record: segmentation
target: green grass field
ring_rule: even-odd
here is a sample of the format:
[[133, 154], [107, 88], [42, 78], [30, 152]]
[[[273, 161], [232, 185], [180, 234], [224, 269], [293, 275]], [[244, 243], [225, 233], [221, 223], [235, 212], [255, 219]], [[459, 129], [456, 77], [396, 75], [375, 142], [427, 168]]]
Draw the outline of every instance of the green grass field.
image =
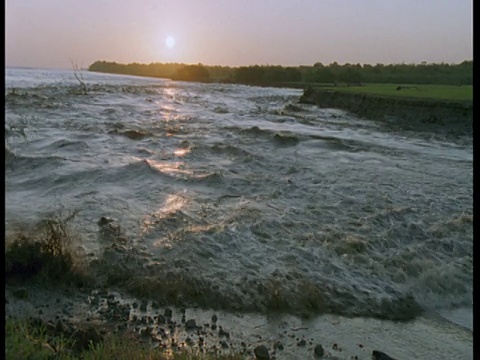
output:
[[[464, 101], [473, 101], [473, 86], [471, 85], [454, 86], [446, 85], [415, 85], [409, 84], [405, 85], [399, 84], [365, 84], [362, 86], [342, 86], [322, 85], [320, 89], [333, 90], [345, 92], [362, 93], [383, 96], [388, 96], [412, 98], [420, 98], [441, 100]], [[400, 86], [401, 90], [397, 90]]]

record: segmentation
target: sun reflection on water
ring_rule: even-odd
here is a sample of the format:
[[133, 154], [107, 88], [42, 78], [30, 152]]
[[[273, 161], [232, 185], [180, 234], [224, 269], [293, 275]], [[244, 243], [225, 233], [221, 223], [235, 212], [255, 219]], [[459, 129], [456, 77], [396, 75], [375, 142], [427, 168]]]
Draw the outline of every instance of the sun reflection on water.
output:
[[167, 175], [173, 176], [184, 175], [193, 175], [193, 171], [189, 170], [185, 168], [185, 163], [180, 161], [170, 162], [165, 162], [154, 160], [148, 159], [143, 160], [152, 168]]
[[174, 155], [179, 157], [187, 155], [189, 152], [190, 154], [190, 149], [182, 148], [180, 148], [173, 151]]

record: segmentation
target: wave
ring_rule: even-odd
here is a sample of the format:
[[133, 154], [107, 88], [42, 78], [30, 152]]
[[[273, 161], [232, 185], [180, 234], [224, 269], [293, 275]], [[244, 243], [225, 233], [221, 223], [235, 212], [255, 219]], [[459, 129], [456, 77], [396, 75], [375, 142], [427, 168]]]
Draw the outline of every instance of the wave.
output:
[[50, 171], [60, 166], [65, 162], [65, 158], [58, 156], [30, 156], [19, 154], [11, 150], [6, 144], [5, 149], [5, 168], [17, 172], [26, 173], [30, 173], [34, 175], [44, 171], [46, 172], [47, 176], [51, 174]]
[[[164, 304], [175, 304], [181, 306], [197, 306], [238, 311], [285, 312], [300, 315], [331, 313], [349, 316], [364, 316], [395, 320], [410, 320], [422, 313], [422, 309], [411, 294], [405, 294], [390, 287], [389, 293], [382, 291], [376, 293], [362, 289], [352, 289], [339, 284], [326, 276], [317, 280], [297, 270], [283, 272], [275, 271], [259, 276], [252, 276], [248, 266], [236, 281], [232, 282], [225, 276], [224, 267], [205, 273], [205, 261], [217, 254], [222, 248], [207, 240], [198, 251], [202, 253], [204, 261], [200, 261], [201, 257], [192, 255], [184, 246], [176, 250], [177, 245], [172, 245], [172, 239], [177, 244], [184, 244], [199, 238], [195, 234], [201, 230], [206, 237], [230, 231], [222, 227], [201, 226], [180, 210], [176, 211], [155, 221], [155, 227], [161, 231], [148, 234], [150, 238], [165, 238], [162, 244], [170, 244], [161, 255], [154, 258], [144, 254], [135, 258], [135, 252], [116, 249], [107, 249], [108, 256], [103, 255], [96, 264], [108, 282], [113, 276], [116, 284], [120, 284], [136, 295], [153, 298]], [[180, 236], [182, 240], [174, 240]]]
[[138, 130], [130, 129], [121, 131], [116, 129], [114, 130], [109, 131], [109, 134], [113, 134], [120, 135], [124, 136], [132, 140], [142, 140], [148, 137], [152, 137], [154, 135], [153, 134], [147, 131], [143, 130]]
[[[17, 87], [14, 94], [6, 94], [6, 124], [25, 128], [26, 141], [7, 133], [5, 151], [7, 218], [18, 216], [36, 217], [40, 207], [49, 207], [59, 198], [84, 210], [79, 235], [85, 235], [85, 247], [94, 252], [105, 244], [98, 244], [95, 222], [91, 225], [92, 217], [113, 216], [120, 219], [133, 243], [143, 247], [149, 254], [130, 249], [132, 257], [108, 249], [106, 275], [128, 289], [146, 293], [170, 303], [190, 303], [202, 306], [265, 312], [278, 311], [299, 314], [329, 312], [352, 316], [371, 316], [395, 319], [411, 319], [423, 310], [471, 303], [473, 240], [471, 146], [403, 135], [340, 111], [294, 104], [294, 91], [231, 85], [177, 83], [158, 80], [85, 74], [89, 95], [77, 95], [75, 81], [64, 81], [65, 72], [55, 84], [45, 77], [45, 84]], [[136, 230], [144, 217], [152, 221], [145, 233]]]

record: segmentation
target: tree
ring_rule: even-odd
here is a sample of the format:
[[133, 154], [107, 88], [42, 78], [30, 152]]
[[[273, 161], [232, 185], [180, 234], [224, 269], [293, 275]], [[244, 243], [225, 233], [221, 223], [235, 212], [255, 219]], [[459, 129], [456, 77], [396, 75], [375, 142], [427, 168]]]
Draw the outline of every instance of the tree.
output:
[[85, 95], [89, 94], [88, 93], [87, 87], [83, 79], [83, 75], [79, 72], [79, 68], [76, 61], [75, 60], [71, 60], [74, 76], [79, 83], [82, 89], [83, 94]]
[[208, 70], [201, 64], [196, 65], [188, 65], [176, 71], [172, 77], [172, 79], [176, 80], [189, 81], [195, 81], [206, 82], [210, 80], [210, 76]]

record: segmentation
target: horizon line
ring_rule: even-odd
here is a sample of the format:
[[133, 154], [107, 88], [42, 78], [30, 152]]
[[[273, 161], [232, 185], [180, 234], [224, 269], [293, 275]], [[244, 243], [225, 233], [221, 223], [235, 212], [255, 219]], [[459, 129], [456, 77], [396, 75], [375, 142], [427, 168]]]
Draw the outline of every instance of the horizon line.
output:
[[[288, 65], [276, 64], [264, 64], [258, 63], [246, 65], [239, 65], [235, 66], [214, 64], [216, 65], [207, 64], [200, 62], [195, 63], [183, 62], [140, 62], [135, 61], [131, 62], [119, 62], [112, 60], [96, 60], [87, 67], [79, 69], [82, 70], [88, 70], [93, 63], [98, 62], [116, 63], [120, 65], [126, 65], [137, 64], [141, 65], [160, 64], [173, 64], [190, 66], [191, 65], [199, 65], [207, 67], [219, 67], [234, 68], [258, 66], [270, 66], [291, 67], [295, 68], [300, 67], [313, 67], [316, 63], [320, 63], [325, 66], [329, 66], [336, 63], [341, 66], [348, 65], [362, 65], [360, 66], [368, 65], [372, 66], [381, 65], [424, 65], [422, 64], [431, 65], [459, 65], [465, 62], [473, 62], [473, 58], [457, 62], [432, 62], [422, 61], [417, 63], [413, 62], [383, 63], [378, 62], [374, 64], [372, 63], [348, 62], [340, 63], [336, 61], [333, 61], [327, 64], [320, 61], [316, 62], [313, 64]], [[56, 67], [38, 66], [40, 67], [33, 66], [11, 65], [5, 65], [5, 68], [32, 69], [59, 70], [68, 70], [72, 67]]]

